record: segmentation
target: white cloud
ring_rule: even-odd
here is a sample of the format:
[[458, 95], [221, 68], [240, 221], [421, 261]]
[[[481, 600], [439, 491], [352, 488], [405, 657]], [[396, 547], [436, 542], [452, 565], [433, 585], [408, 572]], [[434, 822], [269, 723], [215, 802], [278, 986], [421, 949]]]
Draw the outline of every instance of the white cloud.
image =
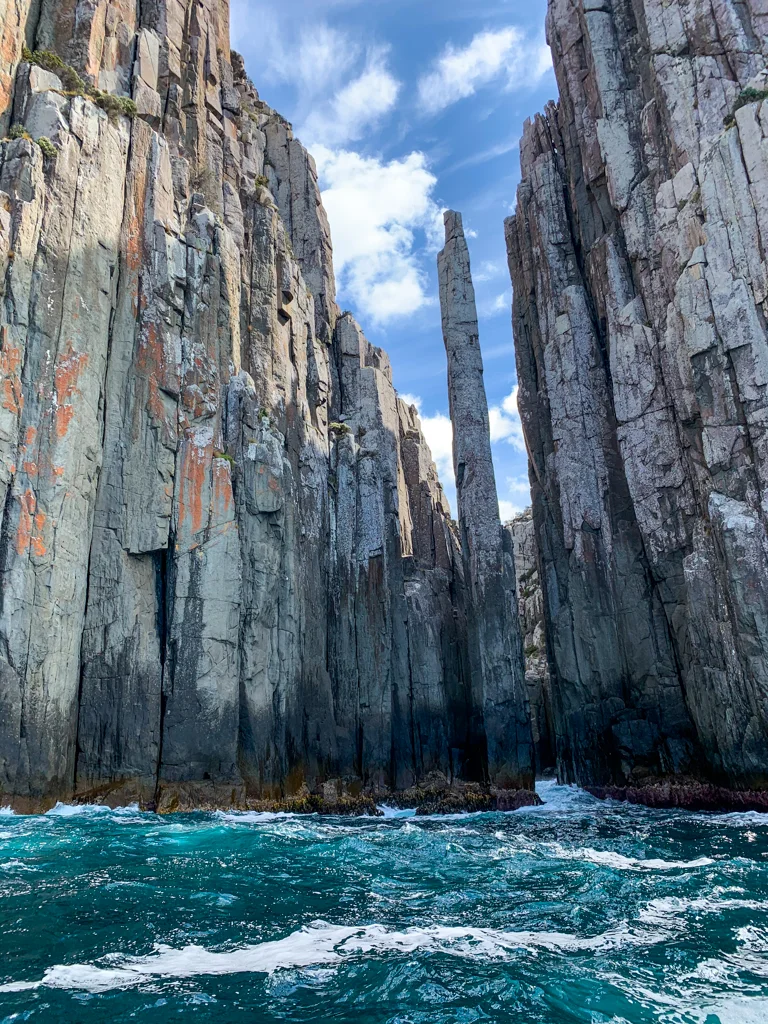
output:
[[286, 61], [284, 53], [271, 49], [270, 66], [276, 75], [294, 82], [302, 94], [314, 97], [337, 86], [354, 65], [359, 53], [344, 33], [324, 24], [317, 24], [309, 31], [305, 29], [299, 37], [298, 52]]
[[322, 22], [305, 23], [301, 31], [297, 33], [292, 23], [288, 30], [286, 9], [249, 0], [231, 0], [232, 45], [246, 57], [246, 67], [259, 88], [266, 82], [289, 82], [296, 88], [298, 106], [328, 94], [338, 88], [360, 60], [361, 48], [345, 33]]
[[485, 150], [478, 152], [455, 163], [451, 164], [449, 170], [453, 171], [481, 164], [507, 154], [517, 149], [519, 145], [519, 139], [515, 136], [514, 138], [498, 144]]
[[456, 505], [455, 476], [453, 458], [453, 430], [450, 418], [443, 413], [438, 412], [431, 416], [425, 416], [422, 411], [423, 403], [421, 397], [408, 393], [402, 393], [399, 397], [410, 405], [415, 405], [419, 413], [423, 434], [429, 446], [439, 477], [452, 508], [455, 513]]
[[518, 387], [516, 384], [511, 393], [505, 398], [501, 404], [490, 408], [489, 412], [492, 442], [505, 442], [511, 445], [520, 452], [526, 452], [524, 436], [517, 403], [518, 393]]
[[493, 280], [501, 276], [505, 272], [504, 264], [500, 261], [495, 261], [487, 260], [482, 262], [477, 270], [473, 271], [473, 279], [476, 284]]
[[333, 150], [320, 145], [314, 150], [323, 190], [323, 200], [331, 223], [335, 263], [341, 297], [349, 299], [360, 313], [379, 323], [415, 312], [419, 308], [434, 301], [427, 293], [428, 283], [416, 254], [417, 232], [433, 233], [440, 212], [432, 197], [437, 180], [427, 167], [424, 155], [416, 151], [400, 159], [385, 161], [346, 150]]
[[509, 292], [503, 292], [490, 300], [482, 304], [479, 310], [480, 317], [491, 318], [510, 311], [511, 301], [511, 296]]
[[248, 11], [244, 0], [233, 0], [233, 31], [236, 43], [245, 50], [251, 65], [256, 58], [260, 81], [290, 82], [297, 94], [292, 119], [297, 126], [297, 134], [308, 147], [318, 144], [337, 146], [359, 139], [395, 106], [401, 86], [387, 66], [388, 48], [380, 46], [365, 47], [346, 32], [307, 17], [299, 34], [284, 29], [285, 13], [260, 7]]
[[514, 518], [531, 506], [530, 484], [526, 475], [518, 477], [508, 477], [506, 483], [507, 497], [499, 500], [499, 504], [502, 521], [506, 522]]
[[509, 27], [497, 30], [478, 33], [464, 49], [458, 49], [450, 44], [428, 73], [419, 81], [419, 96], [422, 106], [427, 113], [436, 113], [458, 101], [474, 94], [478, 89], [504, 75], [506, 88], [536, 85], [551, 66], [551, 54], [545, 43], [532, 43], [520, 29]]
[[530, 482], [528, 476], [524, 475], [525, 476], [509, 477], [506, 480], [506, 485], [507, 491], [510, 496], [514, 495], [522, 497], [526, 499], [528, 505], [530, 505]]
[[525, 507], [510, 501], [500, 498], [499, 503], [500, 516], [503, 523], [509, 522], [510, 520], [514, 519], [524, 511]]
[[440, 479], [444, 486], [455, 487], [455, 477], [453, 459], [453, 431], [450, 418], [441, 412], [431, 416], [422, 416], [421, 420], [423, 432], [429, 446], [438, 471]]
[[409, 406], [415, 406], [420, 411], [422, 403], [422, 398], [411, 393], [398, 393], [400, 399]]
[[336, 146], [360, 139], [368, 129], [374, 125], [395, 106], [401, 86], [388, 70], [386, 64], [386, 50], [376, 49], [368, 53], [364, 69], [361, 74], [338, 89], [330, 100], [313, 109], [299, 130], [299, 134], [307, 146], [315, 145]]

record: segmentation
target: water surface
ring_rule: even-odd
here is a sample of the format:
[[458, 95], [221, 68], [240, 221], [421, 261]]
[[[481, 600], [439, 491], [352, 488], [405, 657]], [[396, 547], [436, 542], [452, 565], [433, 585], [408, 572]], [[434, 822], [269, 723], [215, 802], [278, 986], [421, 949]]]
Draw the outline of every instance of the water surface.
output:
[[131, 809], [59, 808], [39, 818], [0, 815], [0, 1024], [24, 1021], [81, 1024], [132, 1022], [348, 1022], [358, 1024], [469, 1024], [476, 1021], [522, 1024], [647, 1024], [768, 1024], [768, 815], [709, 815], [648, 810], [598, 801], [574, 789], [544, 783], [539, 789], [546, 806], [512, 813], [426, 818], [399, 815], [353, 819], [222, 813], [160, 817]]

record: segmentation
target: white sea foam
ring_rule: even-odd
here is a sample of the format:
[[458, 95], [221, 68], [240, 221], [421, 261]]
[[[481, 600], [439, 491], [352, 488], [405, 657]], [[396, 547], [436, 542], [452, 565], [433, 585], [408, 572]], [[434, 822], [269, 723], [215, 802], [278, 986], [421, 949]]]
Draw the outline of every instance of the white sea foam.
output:
[[515, 812], [516, 814], [527, 813], [549, 814], [555, 812], [581, 812], [607, 806], [609, 802], [601, 801], [576, 785], [560, 785], [554, 780], [541, 780], [536, 783], [536, 793], [544, 803], [535, 807], [524, 807]]
[[295, 819], [300, 816], [286, 812], [229, 811], [216, 811], [213, 816], [220, 820], [235, 824], [267, 823], [277, 821]]
[[79, 804], [73, 805], [59, 802], [46, 813], [46, 817], [67, 817], [101, 815], [113, 815], [117, 816], [134, 815], [142, 813], [137, 803], [129, 805], [113, 808], [104, 805], [86, 804]]
[[768, 998], [745, 997], [730, 999], [712, 1006], [708, 1006], [701, 1010], [699, 1020], [703, 1024], [712, 1018], [718, 1019], [721, 1024], [765, 1024], [768, 1019]]
[[663, 897], [651, 900], [646, 906], [638, 911], [637, 920], [643, 925], [674, 927], [676, 921], [682, 925], [688, 913], [721, 915], [724, 911], [737, 910], [758, 910], [764, 912], [768, 909], [768, 902], [729, 897], [724, 891], [717, 891], [710, 896], [694, 898], [671, 897]]
[[37, 869], [27, 864], [20, 860], [14, 859], [0, 864], [0, 870], [8, 872], [19, 871], [33, 872]]
[[656, 871], [689, 870], [711, 866], [716, 862], [710, 858], [702, 857], [689, 861], [671, 861], [655, 858], [646, 859], [629, 857], [614, 851], [600, 851], [588, 847], [580, 848], [569, 848], [557, 843], [542, 844], [559, 859], [580, 861], [619, 870], [638, 871]]
[[114, 956], [113, 966], [103, 967], [87, 964], [57, 965], [47, 970], [38, 982], [11, 982], [0, 986], [0, 992], [18, 992], [42, 987], [79, 990], [100, 993], [116, 989], [134, 987], [157, 977], [175, 978], [250, 973], [272, 973], [281, 969], [339, 964], [350, 957], [390, 953], [412, 955], [416, 952], [436, 952], [467, 959], [504, 959], [524, 951], [535, 954], [539, 950], [574, 953], [604, 951], [626, 946], [652, 945], [665, 940], [666, 932], [636, 931], [624, 925], [596, 936], [584, 937], [558, 932], [506, 932], [490, 929], [439, 926], [393, 931], [377, 924], [363, 927], [335, 926], [319, 922], [280, 939], [225, 952], [212, 952], [200, 946], [190, 945], [180, 949], [160, 945], [150, 956], [130, 958]]
[[764, 827], [768, 827], [768, 813], [755, 811], [736, 811], [720, 814], [699, 814], [695, 816], [698, 820], [703, 820], [709, 823], [721, 824], [740, 825], [756, 824]]
[[2, 806], [0, 809], [0, 817], [7, 816], [15, 816], [16, 812], [9, 806]]
[[382, 814], [385, 819], [405, 819], [414, 817], [416, 814], [416, 810], [412, 808], [406, 808], [406, 809], [388, 806], [389, 805], [380, 805], [377, 808]]

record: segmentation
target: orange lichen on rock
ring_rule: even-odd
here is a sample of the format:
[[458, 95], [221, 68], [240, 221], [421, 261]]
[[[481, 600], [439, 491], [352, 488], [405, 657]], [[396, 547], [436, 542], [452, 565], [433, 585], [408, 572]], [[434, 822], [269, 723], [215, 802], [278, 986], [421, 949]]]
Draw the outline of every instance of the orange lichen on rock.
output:
[[[17, 347], [11, 347], [4, 344], [0, 351], [0, 376], [2, 376], [2, 406], [17, 416], [22, 412], [24, 402], [19, 374], [21, 367], [21, 350]], [[4, 331], [4, 342], [7, 334]]]
[[212, 458], [212, 443], [201, 444], [198, 438], [191, 436], [185, 443], [181, 466], [181, 477], [179, 497], [179, 528], [180, 534], [189, 516], [190, 524], [192, 535], [197, 534], [203, 527], [205, 517], [202, 497]]
[[47, 517], [44, 513], [37, 512], [34, 517], [34, 524], [35, 532], [31, 538], [32, 553], [38, 557], [44, 556], [47, 552], [41, 535], [43, 531]]
[[47, 552], [42, 534], [48, 517], [37, 509], [37, 500], [32, 490], [28, 489], [18, 497], [20, 505], [19, 523], [16, 536], [16, 551], [18, 555], [23, 555], [28, 552], [31, 546], [33, 554], [38, 557], [44, 556]]
[[55, 395], [56, 399], [55, 418], [55, 429], [57, 437], [62, 438], [66, 433], [75, 411], [72, 402], [73, 398], [79, 393], [77, 385], [80, 375], [88, 362], [88, 354], [75, 352], [71, 341], [69, 341], [65, 350], [57, 359], [55, 371]]
[[24, 36], [18, 21], [18, 17], [13, 17], [10, 10], [6, 10], [0, 43], [0, 110], [8, 110], [13, 95], [14, 75], [15, 68], [21, 55], [21, 44]]

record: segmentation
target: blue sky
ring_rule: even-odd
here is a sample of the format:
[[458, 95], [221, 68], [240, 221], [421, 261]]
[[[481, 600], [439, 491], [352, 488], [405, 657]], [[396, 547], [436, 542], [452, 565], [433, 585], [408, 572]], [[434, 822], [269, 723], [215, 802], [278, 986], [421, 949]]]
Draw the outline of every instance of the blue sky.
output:
[[463, 212], [476, 287], [502, 517], [508, 518], [529, 504], [526, 459], [516, 404], [516, 381], [510, 316], [511, 294], [504, 247], [503, 220], [512, 212], [519, 175], [518, 141], [524, 120], [557, 94], [543, 32], [546, 0], [283, 0], [232, 0], [232, 39], [263, 99], [293, 122], [295, 132], [317, 160], [332, 231], [340, 306], [353, 310], [370, 340], [389, 351], [398, 392], [418, 400], [425, 430], [454, 509], [445, 359], [437, 297], [436, 254], [442, 243], [442, 210], [449, 207]]

